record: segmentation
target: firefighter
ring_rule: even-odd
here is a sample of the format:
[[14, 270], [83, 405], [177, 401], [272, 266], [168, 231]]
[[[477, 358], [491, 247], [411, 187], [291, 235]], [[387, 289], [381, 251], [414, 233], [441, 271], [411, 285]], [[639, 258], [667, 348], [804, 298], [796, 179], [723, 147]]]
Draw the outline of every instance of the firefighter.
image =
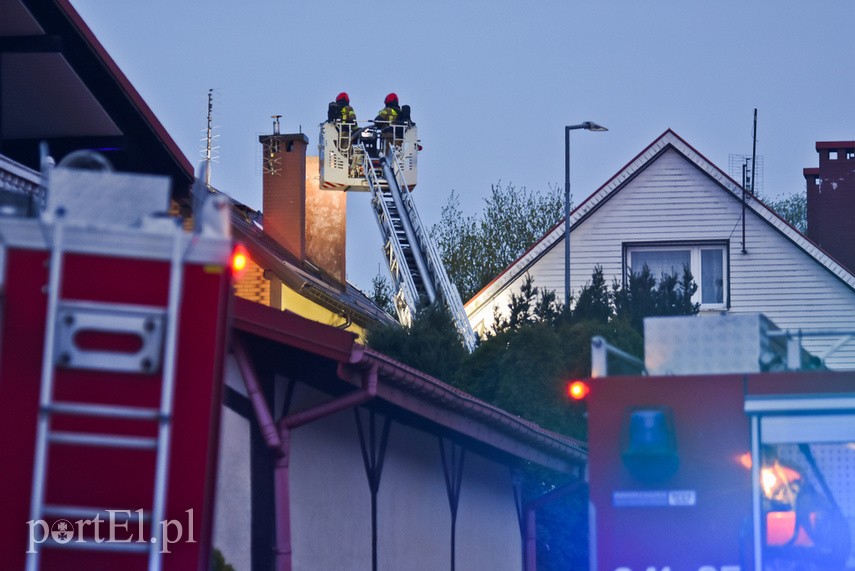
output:
[[351, 123], [356, 124], [356, 116], [355, 112], [351, 106], [348, 94], [345, 92], [341, 92], [337, 96], [335, 101], [330, 103], [328, 109], [328, 122]]
[[388, 126], [396, 122], [401, 111], [399, 104], [398, 97], [395, 93], [389, 93], [385, 98], [384, 103], [385, 107], [379, 112], [374, 121], [382, 127]]
[[398, 96], [394, 92], [388, 94], [384, 100], [385, 107], [379, 112], [374, 121], [381, 133], [381, 139], [398, 143], [402, 136], [402, 130], [399, 126], [400, 133], [395, 133], [395, 126], [399, 124], [399, 117], [401, 113], [401, 108], [399, 104]]
[[349, 95], [345, 92], [341, 92], [337, 96], [335, 101], [330, 103], [328, 107], [328, 121], [336, 125], [339, 135], [338, 144], [339, 148], [342, 152], [346, 152], [350, 149], [352, 136], [356, 133], [356, 113], [350, 105]]

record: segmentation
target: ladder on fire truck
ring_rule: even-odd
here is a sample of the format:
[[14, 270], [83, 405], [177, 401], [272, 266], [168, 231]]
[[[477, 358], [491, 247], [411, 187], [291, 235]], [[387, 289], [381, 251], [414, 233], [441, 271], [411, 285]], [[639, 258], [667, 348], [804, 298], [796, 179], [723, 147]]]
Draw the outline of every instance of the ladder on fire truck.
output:
[[[180, 226], [176, 226], [170, 236], [172, 244], [166, 308], [64, 299], [61, 295], [65, 262], [64, 239], [68, 224], [60, 214], [54, 220], [52, 244], [50, 248], [47, 311], [30, 513], [30, 519], [36, 521], [48, 519], [91, 520], [97, 516], [104, 522], [114, 518], [127, 522], [138, 510], [121, 509], [117, 506], [84, 506], [51, 504], [46, 502], [46, 491], [51, 474], [49, 458], [52, 447], [65, 445], [155, 452], [153, 506], [138, 516], [150, 525], [150, 541], [62, 542], [52, 536], [40, 546], [55, 549], [79, 549], [146, 554], [148, 571], [159, 571], [163, 564], [163, 529], [158, 523], [164, 519], [173, 410], [178, 319], [181, 302], [185, 247]], [[94, 371], [151, 374], [160, 369], [160, 403], [158, 408], [67, 401], [55, 399], [56, 373], [59, 367]], [[157, 435], [151, 437], [58, 430], [53, 427], [54, 417], [145, 421], [157, 424]], [[78, 351], [73, 340], [78, 333], [89, 330], [138, 336], [143, 342], [140, 350], [132, 355], [107, 351]], [[27, 555], [27, 571], [37, 571], [40, 567], [40, 550], [35, 550]]]
[[467, 349], [471, 352], [475, 347], [477, 339], [467, 317], [458, 291], [449, 278], [431, 237], [421, 220], [404, 178], [402, 161], [398, 146], [394, 144], [380, 144], [373, 157], [362, 141], [354, 145], [362, 151], [363, 170], [371, 195], [372, 209], [384, 240], [385, 257], [396, 289], [395, 304], [401, 323], [410, 324], [420, 299], [432, 304], [439, 298], [444, 301]]

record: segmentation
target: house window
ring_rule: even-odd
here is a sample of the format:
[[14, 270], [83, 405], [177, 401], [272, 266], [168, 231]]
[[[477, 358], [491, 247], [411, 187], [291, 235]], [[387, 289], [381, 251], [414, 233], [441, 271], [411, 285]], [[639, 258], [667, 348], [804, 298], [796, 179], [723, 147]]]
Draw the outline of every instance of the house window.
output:
[[725, 244], [690, 244], [685, 245], [647, 245], [627, 246], [625, 263], [628, 272], [639, 273], [646, 264], [654, 277], [659, 280], [663, 274], [668, 275], [675, 273], [678, 277], [682, 277], [683, 268], [688, 267], [698, 288], [693, 297], [693, 301], [701, 304], [701, 309], [725, 309], [727, 305], [728, 281], [726, 260], [727, 248]]
[[847, 149], [845, 152], [846, 159], [849, 160], [855, 158], [855, 149]]
[[838, 158], [838, 151], [836, 150], [831, 150], [830, 152], [829, 150], [828, 156], [829, 160], [837, 160]]

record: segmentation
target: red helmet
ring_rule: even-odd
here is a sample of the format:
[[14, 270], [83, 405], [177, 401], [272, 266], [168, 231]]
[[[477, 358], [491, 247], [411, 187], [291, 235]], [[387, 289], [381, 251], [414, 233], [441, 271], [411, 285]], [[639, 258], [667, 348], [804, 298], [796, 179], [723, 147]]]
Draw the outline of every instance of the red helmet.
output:
[[339, 103], [343, 102], [347, 104], [349, 104], [349, 97], [347, 93], [346, 92], [342, 92], [338, 94], [336, 98], [336, 102]]
[[398, 96], [393, 92], [394, 93], [390, 93], [385, 97], [384, 104], [386, 105], [397, 104], [398, 102]]

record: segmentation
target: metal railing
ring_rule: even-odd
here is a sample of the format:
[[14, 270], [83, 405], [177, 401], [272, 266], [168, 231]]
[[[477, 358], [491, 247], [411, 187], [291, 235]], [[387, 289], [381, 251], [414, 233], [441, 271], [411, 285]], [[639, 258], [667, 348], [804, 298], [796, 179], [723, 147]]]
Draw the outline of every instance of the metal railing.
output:
[[802, 346], [802, 340], [806, 338], [821, 339], [838, 339], [821, 354], [817, 356], [824, 367], [828, 358], [841, 349], [855, 340], [855, 330], [820, 330], [799, 329], [795, 330], [777, 330], [766, 333], [770, 337], [783, 337], [786, 341], [786, 370], [801, 370], [805, 365], [803, 358], [807, 353]]
[[609, 376], [609, 368], [608, 366], [609, 356], [616, 358], [626, 367], [630, 368], [630, 373], [646, 375], [647, 373], [643, 360], [617, 348], [611, 345], [601, 336], [594, 336], [591, 341], [591, 378], [604, 377]]

